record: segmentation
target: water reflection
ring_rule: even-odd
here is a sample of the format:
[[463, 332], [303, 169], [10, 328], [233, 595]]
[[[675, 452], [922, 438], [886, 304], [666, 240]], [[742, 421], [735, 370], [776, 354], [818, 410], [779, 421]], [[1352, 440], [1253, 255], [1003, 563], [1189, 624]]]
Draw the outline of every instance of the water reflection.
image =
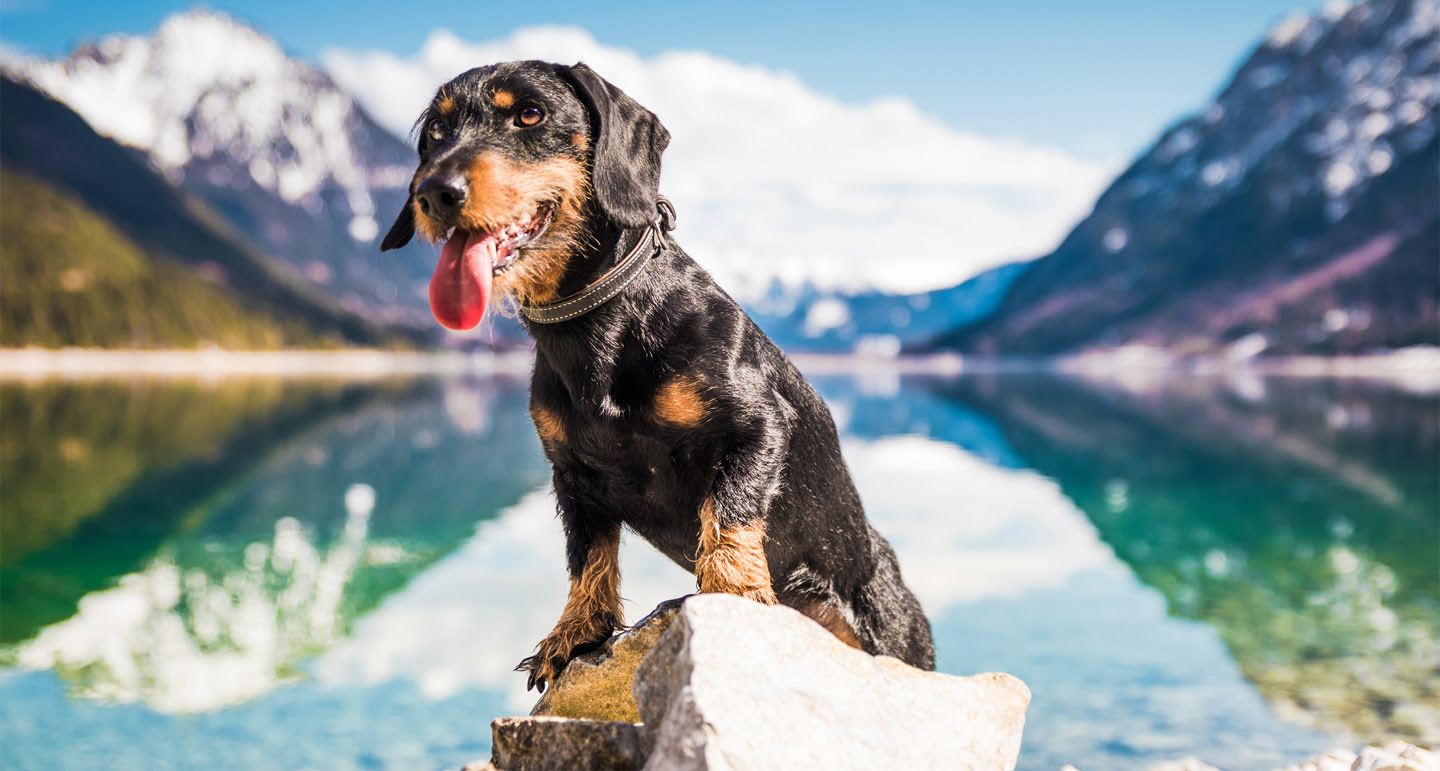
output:
[[[6, 426], [30, 404], [56, 404], [57, 442], [7, 454], [4, 517], [7, 531], [23, 535], [4, 542], [6, 639], [26, 641], [4, 651], [4, 659], [24, 667], [57, 671], [75, 696], [125, 702], [140, 701], [161, 712], [193, 713], [244, 702], [302, 675], [298, 665], [343, 637], [354, 620], [472, 535], [476, 524], [543, 482], [546, 476], [524, 413], [525, 394], [518, 381], [492, 380], [479, 385], [462, 383], [343, 388], [330, 384], [230, 384], [205, 388], [191, 384], [30, 386], [7, 391]], [[94, 397], [104, 405], [96, 436], [79, 438]], [[130, 474], [95, 474], [96, 464], [138, 469]], [[80, 443], [105, 449], [67, 457], [65, 447]], [[26, 463], [56, 469], [51, 474], [25, 474]], [[102, 494], [113, 497], [87, 509], [78, 504]], [[73, 496], [74, 484], [100, 486]], [[59, 523], [37, 526], [53, 510]]]
[[298, 676], [297, 662], [326, 649], [337, 637], [341, 603], [367, 551], [366, 537], [374, 490], [357, 484], [347, 496], [349, 513], [342, 536], [322, 553], [304, 534], [300, 522], [288, 516], [276, 522], [274, 540], [252, 542], [244, 548], [244, 569], [214, 574], [196, 566], [182, 567], [167, 548], [140, 571], [121, 577], [118, 586], [86, 595], [74, 617], [48, 627], [14, 653], [19, 665], [33, 669], [53, 669], [71, 684], [73, 696], [124, 702], [140, 701], [161, 712], [187, 713], [205, 711], [244, 702]]
[[[533, 697], [510, 669], [551, 626], [565, 600], [563, 541], [520, 381], [494, 378], [370, 385], [261, 381], [205, 386], [158, 382], [0, 386], [0, 664], [0, 758], [13, 767], [456, 767], [487, 752], [489, 718], [528, 709]], [[1139, 768], [1192, 753], [1227, 768], [1269, 768], [1343, 741], [1346, 734], [1437, 741], [1440, 511], [1440, 399], [1353, 382], [1273, 380], [1095, 383], [1029, 376], [919, 379], [883, 376], [815, 378], [840, 423], [843, 448], [871, 518], [897, 548], [908, 580], [932, 617], [943, 671], [1014, 671], [1034, 690], [1021, 767]], [[694, 579], [630, 536], [621, 557], [629, 616], [692, 589]]]
[[1429, 744], [1440, 740], [1440, 588], [1435, 571], [1440, 555], [1440, 400], [1364, 381], [1291, 379], [1187, 380], [1109, 385], [1039, 377], [964, 378], [935, 386], [942, 397], [991, 417], [1024, 463], [1058, 482], [1100, 531], [1103, 538], [1146, 584], [1163, 591], [1172, 614], [1204, 620], [1217, 630], [1248, 677], [1285, 717], [1372, 740], [1400, 736]]
[[271, 450], [314, 425], [354, 410], [399, 388], [355, 388], [336, 382], [298, 384], [254, 379], [215, 387], [192, 383], [100, 382], [60, 385], [0, 385], [0, 489], [0, 599], [6, 610], [0, 618], [0, 643], [14, 643], [31, 635], [41, 626], [68, 618], [84, 594], [110, 586], [118, 576], [140, 568], [167, 537], [193, 524], [189, 520], [214, 492], [244, 478]]

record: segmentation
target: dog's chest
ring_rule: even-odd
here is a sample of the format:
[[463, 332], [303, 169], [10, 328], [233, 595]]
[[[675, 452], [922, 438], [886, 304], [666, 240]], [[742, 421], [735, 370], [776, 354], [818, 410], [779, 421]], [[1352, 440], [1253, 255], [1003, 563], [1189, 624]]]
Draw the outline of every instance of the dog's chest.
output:
[[602, 501], [627, 520], [653, 510], [670, 510], [693, 502], [697, 507], [714, 476], [714, 460], [709, 441], [704, 437], [659, 426], [650, 421], [626, 417], [610, 418], [576, 412], [569, 423], [567, 441], [553, 445], [549, 453], [551, 462], [592, 500]]
[[547, 445], [547, 454], [555, 468], [593, 516], [622, 521], [672, 559], [686, 568], [694, 553], [699, 525], [698, 510], [715, 477], [715, 455], [705, 439], [626, 420], [572, 415], [566, 442]]

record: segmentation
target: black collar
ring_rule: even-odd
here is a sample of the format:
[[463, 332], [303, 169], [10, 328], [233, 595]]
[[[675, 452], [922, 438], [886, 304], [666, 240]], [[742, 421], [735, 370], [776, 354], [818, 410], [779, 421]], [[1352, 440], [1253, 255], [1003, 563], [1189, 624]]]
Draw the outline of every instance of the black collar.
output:
[[599, 307], [617, 295], [638, 277], [650, 260], [661, 248], [663, 241], [661, 233], [673, 230], [675, 226], [676, 212], [668, 198], [660, 197], [657, 202], [657, 218], [647, 226], [639, 241], [620, 261], [599, 279], [582, 290], [553, 303], [542, 305], [522, 305], [520, 309], [525, 318], [533, 323], [552, 324], [576, 318]]

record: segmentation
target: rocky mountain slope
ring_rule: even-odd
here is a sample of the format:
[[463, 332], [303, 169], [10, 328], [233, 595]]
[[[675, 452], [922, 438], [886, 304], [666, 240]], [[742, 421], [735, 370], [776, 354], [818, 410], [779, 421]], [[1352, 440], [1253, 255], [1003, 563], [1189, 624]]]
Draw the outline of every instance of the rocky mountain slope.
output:
[[150, 37], [115, 35], [78, 48], [66, 60], [10, 59], [4, 68], [73, 108], [99, 133], [144, 152], [149, 164], [174, 185], [204, 201], [234, 229], [283, 262], [317, 290], [373, 322], [432, 329], [424, 292], [434, 259], [433, 250], [418, 243], [399, 253], [380, 255], [377, 240], [403, 203], [413, 164], [413, 150], [378, 126], [320, 70], [288, 55], [273, 39], [222, 13], [198, 9], [170, 16]]
[[939, 336], [936, 347], [986, 354], [1055, 354], [1108, 349], [1127, 345], [1162, 346], [1180, 354], [1228, 351], [1233, 355], [1309, 353], [1334, 355], [1440, 341], [1440, 162], [1436, 110], [1440, 102], [1440, 5], [1432, 0], [1373, 0], [1327, 16], [1291, 18], [1270, 32], [1208, 109], [1173, 126], [1114, 183], [1056, 251], [1031, 265], [991, 317]]
[[[342, 309], [241, 239], [210, 209], [174, 187], [147, 166], [145, 157], [95, 133], [79, 115], [38, 91], [5, 78], [0, 79], [0, 165], [55, 189], [92, 215], [97, 215], [155, 263], [160, 274], [184, 271], [219, 287], [248, 314], [263, 314], [279, 328], [289, 329], [279, 342], [284, 345], [347, 344], [379, 345], [400, 341], [370, 321]], [[105, 312], [128, 313], [147, 300], [142, 296], [117, 295], [108, 299]], [[7, 229], [3, 245], [7, 252], [25, 245]], [[100, 244], [92, 244], [87, 251], [91, 259], [102, 253]], [[16, 279], [6, 274], [7, 290], [17, 288]], [[180, 343], [154, 339], [153, 344]]]
[[984, 272], [956, 286], [908, 295], [888, 294], [877, 290], [849, 293], [822, 292], [808, 286], [795, 293], [778, 288], [762, 299], [747, 306], [747, 310], [765, 332], [785, 350], [837, 353], [858, 352], [890, 356], [901, 350], [924, 343], [955, 325], [977, 320], [991, 313], [1026, 267], [1026, 263], [1011, 263]]

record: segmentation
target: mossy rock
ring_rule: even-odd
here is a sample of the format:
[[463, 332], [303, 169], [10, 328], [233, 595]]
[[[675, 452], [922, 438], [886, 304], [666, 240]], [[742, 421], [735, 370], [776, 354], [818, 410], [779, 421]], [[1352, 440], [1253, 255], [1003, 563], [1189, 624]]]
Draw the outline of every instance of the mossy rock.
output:
[[632, 686], [636, 669], [675, 616], [682, 602], [682, 598], [667, 601], [627, 630], [613, 636], [597, 650], [573, 659], [549, 687], [532, 710], [531, 715], [576, 718], [605, 721], [640, 722], [639, 708], [632, 694]]

